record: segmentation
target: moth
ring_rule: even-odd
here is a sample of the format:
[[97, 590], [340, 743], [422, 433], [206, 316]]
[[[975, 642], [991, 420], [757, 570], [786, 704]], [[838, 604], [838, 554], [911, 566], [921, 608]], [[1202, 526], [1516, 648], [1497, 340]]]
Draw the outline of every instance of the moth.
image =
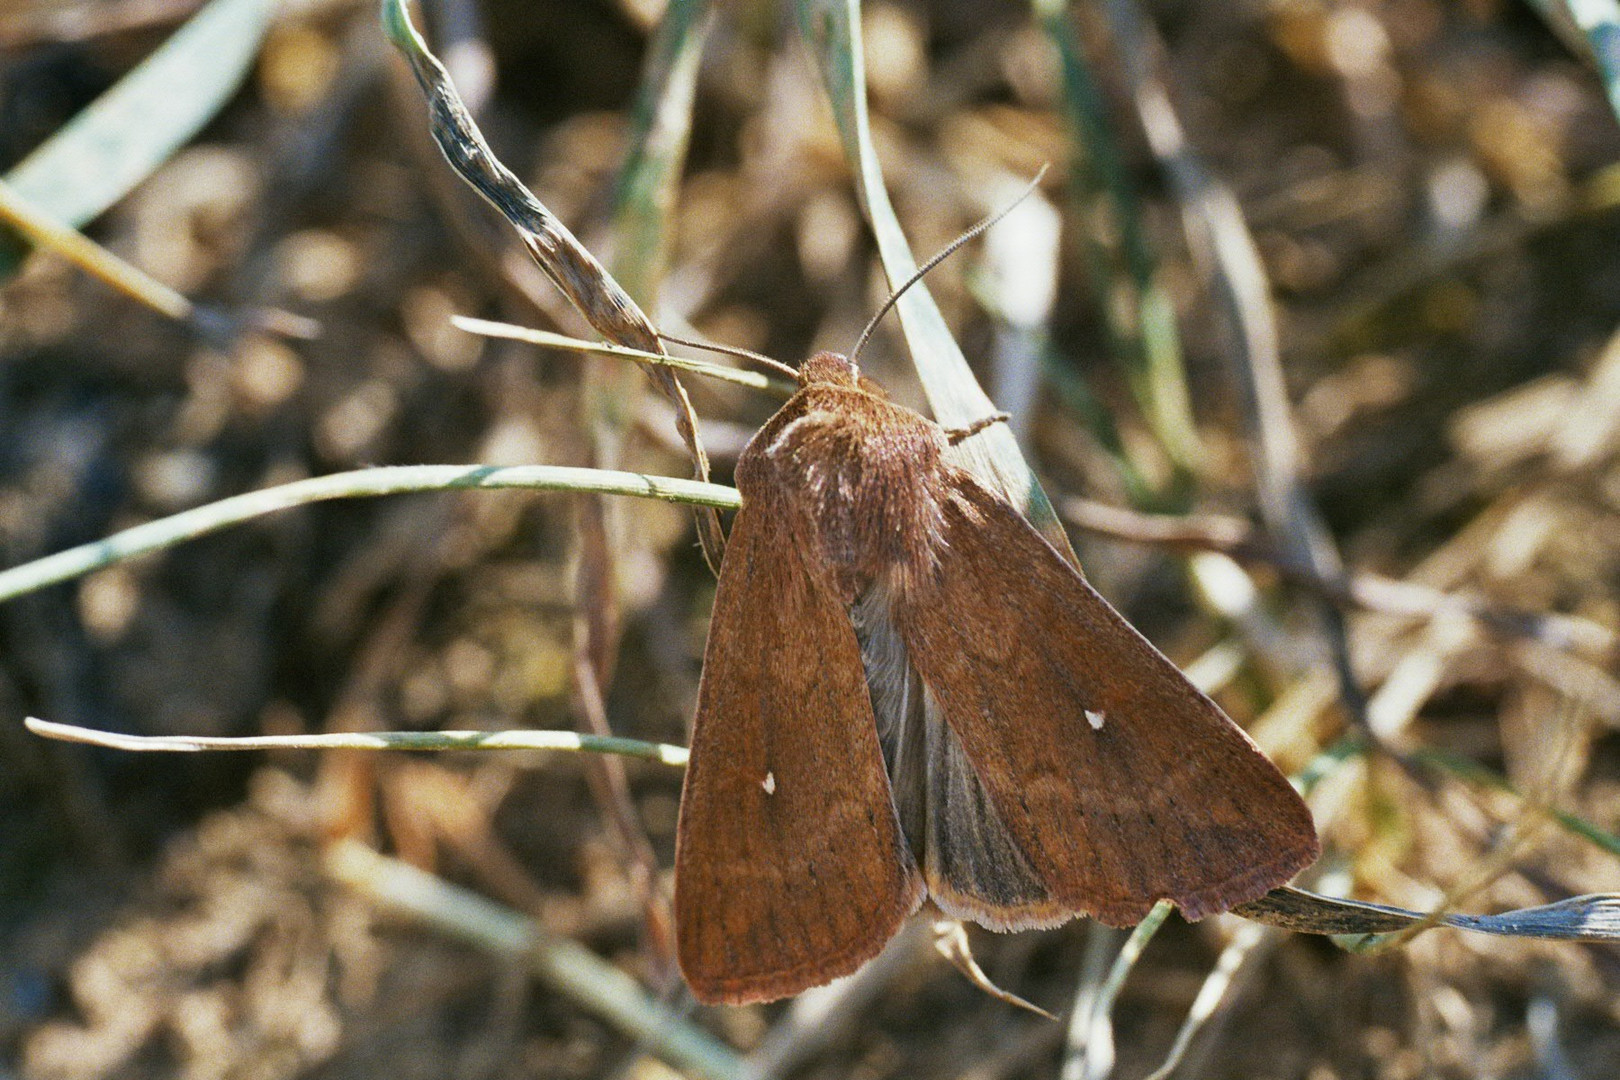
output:
[[954, 433], [896, 402], [841, 355], [824, 351], [802, 365], [796, 392], [747, 444], [734, 473], [742, 498], [718, 580], [676, 837], [675, 912], [679, 965], [700, 1002], [740, 1004], [781, 998], [852, 972], [877, 953], [926, 899], [946, 915], [1001, 931], [1054, 926], [1084, 914], [1116, 927], [1135, 924], [1163, 899], [1194, 920], [1258, 898], [1314, 861], [1320, 848], [1309, 811], [1292, 786], [1241, 730], [1124, 620], [1006, 499], [946, 458]]

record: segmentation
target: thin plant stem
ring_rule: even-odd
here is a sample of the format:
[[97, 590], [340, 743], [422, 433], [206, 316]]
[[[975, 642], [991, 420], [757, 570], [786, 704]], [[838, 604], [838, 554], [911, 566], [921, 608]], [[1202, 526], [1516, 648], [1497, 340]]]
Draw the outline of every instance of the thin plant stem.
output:
[[556, 466], [423, 465], [382, 467], [316, 477], [228, 498], [116, 533], [108, 537], [0, 572], [0, 602], [145, 554], [267, 514], [307, 504], [334, 499], [434, 491], [524, 489], [627, 495], [720, 509], [736, 509], [741, 497], [731, 488], [706, 482], [635, 473]]
[[619, 737], [604, 737], [562, 730], [342, 732], [295, 735], [227, 737], [161, 736], [140, 736], [108, 732], [29, 717], [24, 722], [29, 731], [42, 737], [132, 752], [181, 752], [283, 750], [365, 750], [456, 751], [528, 750], [601, 753], [638, 758], [684, 768], [689, 754], [684, 747]]

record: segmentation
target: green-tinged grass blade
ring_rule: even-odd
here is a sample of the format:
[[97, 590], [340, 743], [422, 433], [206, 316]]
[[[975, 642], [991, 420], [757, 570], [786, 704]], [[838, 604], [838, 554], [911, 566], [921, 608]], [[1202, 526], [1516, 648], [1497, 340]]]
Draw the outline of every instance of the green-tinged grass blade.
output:
[[1342, 737], [1316, 755], [1301, 771], [1295, 785], [1308, 796], [1315, 787], [1347, 762], [1365, 755], [1371, 747], [1364, 735], [1353, 733]]
[[1126, 497], [1131, 505], [1140, 508], [1155, 507], [1168, 510], [1126, 450], [1118, 429], [1110, 412], [1096, 396], [1089, 383], [1078, 369], [1049, 352], [1043, 359], [1043, 375], [1068, 410], [1080, 419], [1111, 463], [1125, 490]]
[[1541, 804], [1518, 790], [1508, 779], [1488, 768], [1461, 756], [1434, 749], [1421, 749], [1406, 755], [1413, 761], [1439, 769], [1475, 783], [1511, 794], [1532, 809], [1543, 813], [1552, 821], [1571, 834], [1592, 843], [1612, 855], [1620, 856], [1620, 837], [1570, 812]]
[[[5, 178], [19, 194], [59, 222], [82, 227], [127, 194], [195, 135], [232, 96], [249, 70], [275, 6], [274, 0], [212, 0], [146, 59], [9, 172]], [[14, 272], [19, 261], [16, 251], [0, 249], [0, 278]]]
[[[629, 151], [618, 178], [610, 220], [606, 270], [642, 309], [656, 313], [659, 290], [665, 271], [669, 226], [687, 149], [698, 65], [710, 21], [708, 0], [671, 0], [651, 40], [633, 113]], [[593, 359], [585, 364], [581, 390], [581, 426], [591, 440], [594, 465], [611, 468], [620, 464], [623, 445], [639, 413], [646, 380], [627, 365]], [[579, 586], [582, 597], [606, 591], [617, 578], [615, 551], [604, 540], [623, 533], [619, 508], [603, 505], [582, 523], [581, 575], [598, 581], [597, 586]], [[648, 372], [687, 416], [695, 433], [696, 416], [669, 368]], [[700, 514], [699, 526], [711, 567], [717, 571], [721, 542], [718, 520], [712, 518], [712, 533]], [[617, 597], [604, 610], [587, 610], [597, 629], [587, 635], [593, 639], [612, 637]]]
[[[698, 64], [711, 20], [708, 0], [671, 0], [651, 42], [632, 117], [630, 147], [618, 179], [611, 215], [608, 271], [637, 303], [654, 311], [665, 270], [670, 221], [688, 144]], [[582, 397], [585, 429], [592, 434], [599, 466], [611, 467], [618, 463], [619, 449], [636, 416], [643, 383], [640, 375], [624, 365], [594, 363], [587, 365]]]
[[[801, 30], [822, 75], [831, 105], [891, 285], [904, 282], [918, 266], [887, 194], [870, 131], [866, 97], [858, 0], [795, 0]], [[896, 307], [919, 377], [937, 421], [948, 427], [966, 427], [997, 411], [977, 381], [925, 285], [919, 282], [901, 297]], [[956, 447], [960, 462], [1007, 495], [1049, 540], [1066, 552], [1070, 548], [1051, 506], [1005, 425], [997, 424]]]
[[347, 750], [468, 751], [527, 750], [610, 754], [684, 767], [689, 759], [687, 748], [632, 739], [557, 730], [470, 731], [466, 730], [345, 732], [296, 735], [225, 737], [172, 735], [144, 736], [103, 731], [28, 717], [24, 727], [37, 736], [131, 752], [189, 752], [280, 750]]
[[610, 268], [629, 292], [642, 303], [652, 305], [666, 269], [669, 226], [688, 146], [699, 62], [712, 20], [711, 0], [670, 0], [650, 45], [643, 78], [632, 113], [631, 145], [615, 191], [612, 225], [614, 254]]
[[1163, 283], [1154, 249], [1145, 229], [1141, 202], [1119, 149], [1103, 98], [1077, 37], [1068, 6], [1059, 0], [1032, 0], [1037, 22], [1056, 52], [1061, 71], [1065, 112], [1073, 142], [1072, 184], [1083, 221], [1106, 215], [1110, 228], [1084, 228], [1083, 245], [1098, 292], [1098, 303], [1113, 354], [1123, 368], [1142, 413], [1176, 470], [1167, 493], [1155, 495], [1152, 501], [1164, 505], [1166, 495], [1183, 494], [1192, 474], [1200, 470], [1203, 454], [1193, 421], [1174, 306]]
[[624, 472], [556, 466], [423, 465], [383, 467], [316, 477], [225, 499], [127, 529], [101, 540], [80, 546], [0, 572], [0, 602], [142, 555], [271, 513], [319, 501], [429, 491], [523, 489], [637, 496], [718, 509], [737, 509], [741, 499], [733, 488], [704, 482]]

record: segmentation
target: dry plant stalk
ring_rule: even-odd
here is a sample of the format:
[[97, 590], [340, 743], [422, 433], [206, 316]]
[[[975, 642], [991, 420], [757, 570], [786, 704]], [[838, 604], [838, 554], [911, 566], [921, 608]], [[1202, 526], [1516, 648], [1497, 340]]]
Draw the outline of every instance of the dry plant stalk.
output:
[[[544, 273], [597, 331], [616, 344], [661, 356], [665, 351], [658, 333], [640, 307], [554, 214], [493, 154], [461, 100], [442, 64], [431, 53], [408, 22], [388, 22], [388, 29], [408, 61], [428, 103], [432, 136], [455, 171], [514, 226], [527, 252]], [[707, 481], [710, 464], [700, 439], [696, 415], [683, 385], [671, 369], [649, 368], [654, 385], [674, 404], [677, 430], [692, 459], [695, 479]], [[716, 510], [705, 508], [694, 510], [705, 557], [717, 573], [723, 555], [724, 539]], [[402, 6], [398, 11], [400, 21], [405, 18]]]

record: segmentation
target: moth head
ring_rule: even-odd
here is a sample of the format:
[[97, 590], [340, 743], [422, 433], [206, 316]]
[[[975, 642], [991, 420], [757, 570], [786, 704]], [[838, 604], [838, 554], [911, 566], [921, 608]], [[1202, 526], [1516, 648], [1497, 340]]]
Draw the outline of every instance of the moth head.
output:
[[815, 354], [802, 364], [797, 374], [801, 387], [816, 385], [828, 385], [854, 388], [864, 381], [860, 379], [857, 368], [844, 355], [824, 350]]

